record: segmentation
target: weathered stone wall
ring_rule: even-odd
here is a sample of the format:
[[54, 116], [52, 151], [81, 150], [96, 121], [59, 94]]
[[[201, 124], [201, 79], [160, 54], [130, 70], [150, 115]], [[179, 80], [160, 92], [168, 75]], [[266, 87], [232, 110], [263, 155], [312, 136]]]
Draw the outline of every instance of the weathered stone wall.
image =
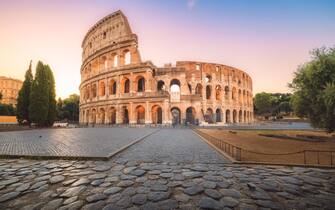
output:
[[83, 41], [83, 62], [81, 70], [80, 101], [80, 123], [117, 124], [140, 124], [203, 123], [215, 123], [219, 124], [230, 123], [248, 123], [253, 121], [252, 86], [251, 76], [240, 70], [226, 65], [191, 61], [178, 61], [175, 66], [167, 65], [159, 69], [149, 61], [142, 62], [137, 48], [138, 44], [136, 35], [132, 33], [128, 21], [121, 11], [117, 11], [101, 20], [89, 30]]

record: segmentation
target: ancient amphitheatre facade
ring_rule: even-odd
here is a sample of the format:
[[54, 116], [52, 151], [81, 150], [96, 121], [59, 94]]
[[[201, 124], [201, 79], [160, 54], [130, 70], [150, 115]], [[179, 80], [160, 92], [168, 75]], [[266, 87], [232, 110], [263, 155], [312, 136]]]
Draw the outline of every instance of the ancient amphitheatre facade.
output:
[[80, 123], [91, 124], [209, 124], [248, 123], [253, 122], [252, 79], [248, 74], [238, 69], [226, 65], [193, 61], [179, 61], [173, 66], [156, 67], [151, 61], [142, 61], [138, 48], [138, 40], [137, 35], [133, 33], [126, 17], [120, 10], [105, 17], [95, 24], [87, 33], [82, 43], [83, 52], [82, 59], [80, 93]]

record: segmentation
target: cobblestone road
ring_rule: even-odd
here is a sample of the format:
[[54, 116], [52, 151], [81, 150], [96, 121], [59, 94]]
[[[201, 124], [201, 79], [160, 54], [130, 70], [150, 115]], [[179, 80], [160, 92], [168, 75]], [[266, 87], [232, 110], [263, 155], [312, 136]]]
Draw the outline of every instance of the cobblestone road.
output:
[[156, 129], [145, 128], [141, 129], [131, 128], [77, 128], [73, 129], [46, 129], [8, 132], [0, 132], [0, 155], [17, 155], [40, 156], [65, 156], [100, 157], [104, 157], [137, 139], [154, 132]]
[[[58, 160], [41, 161], [33, 160], [0, 160], [0, 209], [38, 209], [53, 210], [77, 209], [92, 210], [129, 209], [133, 210], [142, 209], [234, 209], [238, 210], [259, 209], [335, 209], [335, 170], [294, 167], [242, 165], [225, 163], [213, 150], [203, 143], [189, 130], [181, 130], [163, 129], [107, 161], [80, 161]], [[211, 161], [202, 161], [206, 157]], [[204, 155], [193, 155], [197, 152]]]
[[198, 135], [194, 133], [191, 129], [163, 129], [158, 132], [146, 138], [138, 144], [130, 148], [124, 152], [119, 155], [119, 158], [128, 161], [128, 160], [132, 161], [135, 160], [139, 162], [163, 162], [186, 163], [224, 163], [228, 161], [224, 157], [218, 153], [200, 139]]

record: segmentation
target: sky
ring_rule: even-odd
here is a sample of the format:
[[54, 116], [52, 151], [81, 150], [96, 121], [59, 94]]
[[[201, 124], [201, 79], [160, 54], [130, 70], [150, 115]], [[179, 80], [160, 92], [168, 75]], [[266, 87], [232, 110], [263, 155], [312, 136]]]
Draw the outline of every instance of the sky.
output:
[[124, 0], [28, 0], [0, 0], [0, 75], [22, 79], [31, 59], [34, 69], [38, 59], [50, 65], [55, 75], [57, 97], [65, 98], [72, 93], [79, 93], [81, 57], [81, 43], [88, 29], [103, 17], [117, 10], [121, 9], [127, 17], [133, 31], [139, 37], [139, 49], [143, 60], [151, 60], [156, 66], [162, 66], [166, 63], [174, 63], [179, 60], [193, 60], [217, 63], [233, 66], [246, 71], [253, 79], [254, 94], [260, 92], [286, 92], [290, 91], [287, 85], [292, 79], [297, 67], [311, 59], [310, 52], [313, 48], [324, 47], [335, 47], [335, 0], [224, 0]]

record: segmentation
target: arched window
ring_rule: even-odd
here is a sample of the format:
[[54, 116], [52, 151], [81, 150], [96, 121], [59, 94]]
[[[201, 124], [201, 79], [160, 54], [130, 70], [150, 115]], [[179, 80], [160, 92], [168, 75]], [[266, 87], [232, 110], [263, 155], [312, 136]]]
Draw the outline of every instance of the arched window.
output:
[[196, 85], [195, 94], [199, 94], [202, 95], [202, 85], [200, 84], [198, 84]]
[[94, 84], [92, 86], [92, 96], [94, 99], [97, 95], [97, 86], [98, 85]]
[[206, 84], [207, 83], [211, 82], [212, 78], [210, 75], [206, 75], [205, 80]]
[[180, 81], [176, 79], [172, 79], [174, 80], [171, 80], [170, 85], [170, 91], [173, 92], [180, 92]]
[[188, 83], [188, 87], [190, 92], [191, 95], [192, 93], [192, 88], [191, 84]]
[[138, 86], [137, 91], [140, 92], [144, 92], [145, 90], [145, 79], [142, 77], [141, 76], [138, 80], [137, 85]]
[[130, 83], [129, 79], [126, 79], [124, 83], [124, 93], [129, 93], [130, 89]]
[[211, 97], [211, 87], [212, 86], [208, 85], [206, 87], [206, 99], [210, 99]]
[[124, 64], [127, 65], [131, 64], [131, 54], [129, 50], [127, 50], [126, 52], [125, 50], [124, 59]]
[[164, 81], [160, 80], [159, 82], [158, 80], [157, 87], [157, 91], [161, 91], [165, 90], [165, 86]]
[[104, 82], [100, 82], [99, 87], [99, 96], [104, 96], [105, 94], [105, 83]]
[[113, 58], [113, 67], [117, 67], [118, 65], [118, 55], [114, 55]]
[[221, 86], [219, 85], [217, 85], [215, 90], [216, 92], [215, 91], [216, 100], [221, 100]]
[[111, 79], [113, 80], [110, 80], [109, 87], [109, 94], [111, 95], [115, 95], [116, 93], [116, 84], [115, 80]]

